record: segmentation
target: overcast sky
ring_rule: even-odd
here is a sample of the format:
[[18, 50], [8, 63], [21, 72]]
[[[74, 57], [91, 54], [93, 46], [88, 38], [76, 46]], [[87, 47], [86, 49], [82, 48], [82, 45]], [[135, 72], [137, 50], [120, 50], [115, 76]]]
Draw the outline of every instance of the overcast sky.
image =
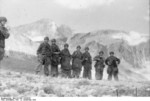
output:
[[8, 18], [9, 22], [8, 24], [12, 26], [16, 26], [24, 24], [33, 22], [40, 19], [47, 18], [48, 18], [56, 22], [58, 25], [63, 24], [70, 26], [73, 29], [78, 32], [86, 32], [103, 29], [114, 29], [128, 31], [136, 31], [136, 32], [148, 34], [149, 32], [149, 0], [0, 0], [0, 16], [5, 16]]

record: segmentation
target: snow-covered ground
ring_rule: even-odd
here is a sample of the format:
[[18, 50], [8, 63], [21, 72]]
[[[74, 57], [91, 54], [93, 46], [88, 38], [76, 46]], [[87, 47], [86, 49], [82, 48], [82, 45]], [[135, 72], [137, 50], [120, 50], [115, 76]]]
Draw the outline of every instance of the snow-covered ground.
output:
[[1, 70], [0, 73], [0, 96], [5, 96], [24, 97], [37, 97], [35, 96], [42, 97], [53, 97], [57, 96], [60, 97], [67, 96], [71, 97], [80, 96], [84, 97], [85, 96], [91, 97], [93, 96], [97, 97], [101, 96], [105, 97], [106, 96], [123, 96], [121, 97], [128, 96], [150, 96], [150, 82], [148, 81], [134, 82], [136, 81], [111, 81], [103, 80], [101, 81], [95, 80], [77, 79], [68, 79], [57, 77], [59, 78], [46, 77], [42, 75], [37, 75], [26, 73], [15, 72], [3, 70]]

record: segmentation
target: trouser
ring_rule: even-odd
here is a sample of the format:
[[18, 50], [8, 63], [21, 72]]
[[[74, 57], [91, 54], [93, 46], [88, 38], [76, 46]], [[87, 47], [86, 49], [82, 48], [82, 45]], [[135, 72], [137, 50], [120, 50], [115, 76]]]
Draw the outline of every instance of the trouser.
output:
[[79, 78], [80, 77], [81, 69], [73, 69], [72, 77], [75, 78]]
[[108, 75], [108, 80], [112, 80], [112, 76], [114, 76], [114, 78], [117, 82], [119, 80], [118, 75], [118, 68], [116, 67], [108, 67], [107, 71]]
[[86, 78], [91, 79], [91, 69], [84, 69], [83, 74], [83, 78]]
[[[44, 64], [44, 73], [47, 77], [49, 74], [49, 66], [51, 65], [47, 64]], [[42, 71], [43, 64], [39, 63], [36, 69], [36, 74], [37, 74]]]
[[58, 65], [51, 65], [51, 76], [53, 77], [57, 77], [58, 75]]
[[38, 57], [39, 64], [38, 65], [36, 69], [36, 74], [37, 74], [42, 70], [43, 64], [44, 66], [44, 73], [47, 77], [49, 75], [49, 71], [50, 61], [50, 57], [42, 56], [42, 55]]
[[4, 57], [4, 52], [5, 54], [4, 48], [1, 48], [0, 46], [0, 61], [2, 61]]
[[71, 78], [71, 69], [61, 69], [61, 76], [65, 78]]
[[[3, 60], [5, 51], [3, 50], [5, 49], [0, 47], [0, 69], [2, 68], [1, 65], [1, 61]], [[2, 70], [0, 70], [0, 71], [1, 71]]]
[[95, 75], [96, 80], [102, 80], [103, 76], [103, 67], [99, 68], [100, 69], [96, 68], [95, 71], [96, 72]]

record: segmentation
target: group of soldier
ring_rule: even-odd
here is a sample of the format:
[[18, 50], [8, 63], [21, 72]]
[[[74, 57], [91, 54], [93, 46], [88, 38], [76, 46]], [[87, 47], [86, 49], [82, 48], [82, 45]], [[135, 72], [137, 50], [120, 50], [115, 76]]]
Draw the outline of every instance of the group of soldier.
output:
[[[43, 69], [42, 66], [44, 66], [44, 74], [47, 76], [51, 75], [52, 77], [56, 77], [59, 75], [58, 70], [58, 66], [60, 63], [61, 67], [61, 76], [67, 78], [79, 78], [82, 70], [82, 66], [84, 68], [83, 73], [83, 78], [86, 78], [91, 79], [92, 60], [92, 58], [90, 53], [89, 52], [89, 47], [85, 47], [85, 51], [83, 54], [81, 51], [81, 46], [78, 45], [76, 49], [77, 50], [72, 53], [74, 54], [70, 54], [70, 52], [68, 48], [69, 46], [68, 44], [64, 44], [64, 49], [62, 50], [59, 49], [58, 45], [56, 45], [56, 39], [52, 39], [51, 42], [51, 46], [49, 43], [49, 38], [45, 36], [44, 40], [45, 41], [41, 43], [37, 51], [37, 53], [39, 64], [36, 69], [36, 74], [37, 74]], [[120, 64], [120, 59], [114, 56], [114, 52], [110, 52], [110, 56], [109, 57], [105, 59], [104, 57], [104, 53], [105, 52], [101, 51], [99, 53], [93, 60], [96, 61], [94, 66], [95, 68], [95, 76], [97, 80], [102, 80], [103, 76], [103, 73], [105, 65], [108, 65], [107, 71], [108, 75], [108, 80], [112, 80], [112, 76], [114, 76], [115, 80], [118, 80], [118, 64]], [[5, 39], [9, 38], [10, 35], [8, 30], [5, 26], [7, 22], [7, 21], [6, 17], [0, 17], [0, 62], [1, 62], [4, 56], [5, 50]], [[51, 70], [48, 69], [51, 67]]]
[[[76, 48], [76, 52], [75, 50], [71, 56], [69, 49], [69, 45], [67, 44], [68, 43], [64, 44], [64, 49], [62, 50], [60, 50], [58, 46], [56, 44], [56, 39], [52, 39], [51, 42], [51, 46], [49, 43], [49, 38], [47, 37], [45, 37], [43, 43], [41, 43], [37, 51], [37, 53], [39, 64], [36, 69], [36, 74], [37, 74], [41, 71], [42, 67], [43, 64], [44, 66], [44, 74], [47, 76], [51, 75], [53, 77], [57, 77], [59, 73], [58, 72], [58, 66], [60, 63], [61, 69], [61, 74], [60, 72], [61, 77], [70, 78], [79, 78], [81, 73], [82, 68], [83, 66], [83, 78], [91, 79], [92, 62], [92, 58], [90, 53], [89, 51], [89, 47], [85, 47], [85, 51], [83, 54], [81, 51], [81, 47], [79, 44]], [[110, 52], [110, 56], [106, 59], [104, 57], [104, 52], [100, 50], [99, 55], [95, 56], [93, 60], [96, 61], [94, 66], [95, 68], [95, 76], [97, 80], [102, 80], [103, 78], [103, 73], [105, 65], [108, 65], [107, 71], [108, 75], [108, 80], [112, 80], [112, 76], [114, 76], [114, 80], [118, 80], [118, 64], [120, 64], [120, 59], [114, 56], [114, 52]], [[51, 65], [51, 74], [49, 71], [49, 65]]]

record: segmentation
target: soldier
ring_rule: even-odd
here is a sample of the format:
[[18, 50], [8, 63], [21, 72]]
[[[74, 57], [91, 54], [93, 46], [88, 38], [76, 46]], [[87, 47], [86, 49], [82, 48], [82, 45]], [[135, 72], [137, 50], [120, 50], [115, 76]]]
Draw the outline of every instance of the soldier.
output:
[[49, 38], [47, 37], [45, 37], [44, 40], [44, 42], [40, 44], [39, 48], [38, 48], [37, 52], [39, 64], [36, 69], [36, 74], [37, 74], [41, 71], [43, 64], [44, 66], [44, 73], [47, 77], [49, 74], [49, 66], [51, 62], [50, 58], [51, 60], [51, 54], [52, 52], [51, 47], [48, 42], [49, 42]]
[[72, 77], [77, 78], [79, 78], [81, 72], [82, 66], [82, 52], [80, 51], [81, 47], [82, 46], [77, 46], [77, 50], [73, 52], [72, 57], [72, 67], [73, 73]]
[[108, 65], [107, 74], [108, 72], [108, 80], [112, 80], [112, 75], [113, 75], [115, 80], [118, 81], [118, 64], [120, 64], [120, 59], [118, 59], [118, 58], [114, 56], [114, 52], [110, 52], [110, 56], [105, 60], [106, 65]]
[[58, 46], [56, 44], [56, 39], [52, 39], [51, 43], [52, 41], [51, 49], [52, 47], [52, 58], [51, 63], [52, 61], [51, 66], [51, 71], [52, 77], [57, 77], [58, 75], [58, 66], [60, 62], [60, 50]]
[[71, 78], [71, 64], [70, 63], [71, 59], [71, 55], [68, 49], [69, 45], [67, 43], [66, 45], [65, 43], [64, 48], [60, 53], [61, 60], [60, 61], [61, 67], [62, 77], [66, 77]]
[[84, 68], [83, 74], [83, 78], [86, 78], [91, 79], [91, 75], [92, 63], [92, 58], [89, 52], [89, 48], [87, 47], [86, 46], [85, 51], [83, 54], [83, 60], [82, 64]]
[[4, 17], [0, 17], [0, 64], [4, 56], [5, 50], [4, 51], [5, 47], [5, 39], [8, 39], [10, 35], [7, 28], [5, 26], [6, 22], [7, 24], [7, 19]]
[[96, 75], [95, 73], [95, 78], [98, 80], [102, 80], [103, 76], [103, 70], [105, 66], [104, 62], [105, 64], [105, 58], [103, 56], [104, 52], [102, 51], [100, 51], [98, 57], [97, 55], [94, 59], [95, 62], [96, 60], [95, 67], [95, 71]]

